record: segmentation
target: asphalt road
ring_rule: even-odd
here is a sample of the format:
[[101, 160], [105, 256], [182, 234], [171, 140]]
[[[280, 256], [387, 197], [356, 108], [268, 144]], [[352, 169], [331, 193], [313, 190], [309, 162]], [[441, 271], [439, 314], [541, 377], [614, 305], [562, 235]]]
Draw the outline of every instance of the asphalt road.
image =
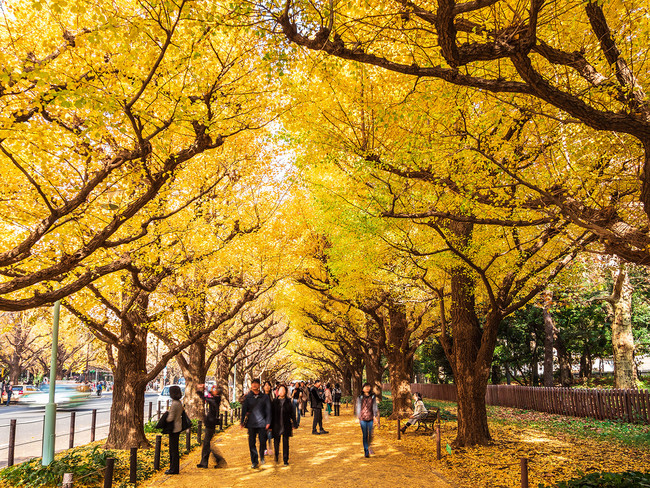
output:
[[[44, 408], [26, 407], [19, 404], [13, 404], [8, 407], [0, 405], [0, 468], [7, 465], [10, 419], [17, 419], [16, 433], [15, 463], [41, 456], [43, 431]], [[71, 411], [75, 410], [75, 427], [74, 446], [90, 443], [90, 433], [92, 410], [97, 408], [96, 431], [95, 440], [99, 440], [107, 437], [113, 395], [109, 392], [101, 397], [91, 396], [90, 400], [83, 405], [72, 409], [61, 408], [57, 410], [56, 437], [55, 449], [58, 452], [69, 448], [69, 439]], [[145, 399], [145, 421], [148, 416], [148, 403], [153, 402], [153, 414], [156, 415], [158, 393], [147, 393]], [[166, 405], [162, 405], [163, 411]]]

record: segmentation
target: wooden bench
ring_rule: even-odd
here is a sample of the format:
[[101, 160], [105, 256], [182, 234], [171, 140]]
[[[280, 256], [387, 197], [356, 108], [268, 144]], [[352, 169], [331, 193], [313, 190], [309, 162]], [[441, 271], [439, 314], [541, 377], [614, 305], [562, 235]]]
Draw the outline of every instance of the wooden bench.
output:
[[434, 430], [434, 425], [437, 420], [439, 420], [439, 408], [435, 407], [429, 409], [425, 417], [417, 420], [417, 426], [416, 431], [423, 427], [425, 432]]

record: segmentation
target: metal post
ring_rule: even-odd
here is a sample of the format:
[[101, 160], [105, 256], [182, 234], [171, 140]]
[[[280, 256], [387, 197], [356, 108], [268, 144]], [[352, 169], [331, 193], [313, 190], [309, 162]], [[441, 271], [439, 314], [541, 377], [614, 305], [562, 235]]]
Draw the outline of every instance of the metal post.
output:
[[522, 458], [520, 459], [521, 469], [521, 488], [529, 488], [528, 471], [528, 459], [526, 458]]
[[75, 411], [71, 411], [70, 422], [69, 443], [69, 449], [72, 449], [74, 446], [75, 423], [76, 419], [76, 413]]
[[93, 408], [92, 412], [91, 421], [91, 437], [90, 441], [93, 442], [95, 441], [96, 427], [97, 410]]
[[138, 448], [134, 447], [130, 449], [130, 469], [129, 482], [135, 484], [137, 481], [137, 454]]
[[191, 428], [190, 428], [186, 430], [186, 450], [188, 453], [191, 449]]
[[162, 435], [156, 435], [155, 447], [154, 460], [154, 470], [159, 470], [160, 468], [161, 446], [162, 439]]
[[201, 444], [202, 440], [202, 422], [200, 419], [197, 424], [197, 439], [199, 444]]
[[104, 473], [104, 488], [112, 488], [113, 475], [114, 469], [115, 458], [106, 458], [106, 465]]
[[152, 402], [149, 402], [148, 417], [148, 421], [151, 422], [152, 416], [152, 406], [153, 406]]
[[397, 439], [400, 440], [401, 438], [401, 422], [399, 418], [397, 420]]
[[234, 414], [232, 410], [231, 411], [230, 416], [231, 414], [230, 423], [233, 424], [234, 424]]
[[441, 458], [441, 438], [440, 425], [436, 423], [435, 427], [436, 441], [436, 451], [437, 459], [440, 460]]
[[237, 366], [235, 363], [233, 371], [233, 386], [231, 400], [233, 402], [237, 401], [236, 400], [236, 384], [237, 370]]
[[45, 413], [44, 432], [42, 452], [42, 465], [47, 466], [53, 461], [55, 448], [56, 430], [56, 410], [55, 395], [56, 377], [58, 344], [59, 322], [60, 312], [60, 301], [56, 301], [54, 307], [54, 311], [52, 337], [52, 345], [50, 375], [49, 392], [49, 401], [46, 406]]
[[166, 410], [169, 410], [170, 402], [170, 400], [167, 400], [166, 403]]
[[11, 419], [10, 422], [9, 440], [8, 449], [8, 466], [13, 466], [14, 462], [15, 444], [16, 431], [16, 427], [17, 419]]
[[159, 399], [158, 403], [157, 414], [157, 418], [160, 419], [161, 415], [161, 402]]
[[223, 413], [219, 415], [220, 430], [224, 431], [222, 430], [224, 429], [223, 418], [224, 417]]

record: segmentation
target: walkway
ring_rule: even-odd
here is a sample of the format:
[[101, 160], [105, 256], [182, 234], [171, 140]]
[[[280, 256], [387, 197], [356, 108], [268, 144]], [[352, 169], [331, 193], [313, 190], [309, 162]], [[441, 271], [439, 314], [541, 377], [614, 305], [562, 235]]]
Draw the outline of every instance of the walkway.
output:
[[146, 486], [153, 487], [195, 488], [215, 486], [224, 487], [260, 487], [302, 488], [306, 486], [321, 488], [368, 486], [374, 488], [392, 488], [399, 486], [414, 488], [452, 488], [427, 467], [418, 463], [415, 459], [388, 445], [384, 440], [377, 438], [373, 447], [376, 454], [368, 459], [364, 457], [361, 442], [361, 431], [357, 422], [351, 414], [351, 409], [342, 409], [342, 416], [325, 419], [324, 426], [331, 434], [319, 436], [311, 435], [311, 418], [308, 413], [291, 440], [290, 466], [284, 467], [280, 458], [280, 465], [274, 465], [273, 456], [267, 456], [266, 464], [255, 470], [251, 469], [246, 432], [237, 426], [231, 428], [218, 438], [217, 446], [230, 464], [226, 469], [196, 469], [200, 454], [198, 449], [181, 464], [181, 474], [176, 476], [162, 475], [154, 479]]

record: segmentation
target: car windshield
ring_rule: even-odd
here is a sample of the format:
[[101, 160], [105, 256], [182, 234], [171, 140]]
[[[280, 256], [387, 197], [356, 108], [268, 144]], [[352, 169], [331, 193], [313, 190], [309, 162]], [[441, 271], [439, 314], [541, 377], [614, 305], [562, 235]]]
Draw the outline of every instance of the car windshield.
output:
[[162, 391], [160, 395], [163, 396], [169, 396], [169, 386], [165, 386]]

